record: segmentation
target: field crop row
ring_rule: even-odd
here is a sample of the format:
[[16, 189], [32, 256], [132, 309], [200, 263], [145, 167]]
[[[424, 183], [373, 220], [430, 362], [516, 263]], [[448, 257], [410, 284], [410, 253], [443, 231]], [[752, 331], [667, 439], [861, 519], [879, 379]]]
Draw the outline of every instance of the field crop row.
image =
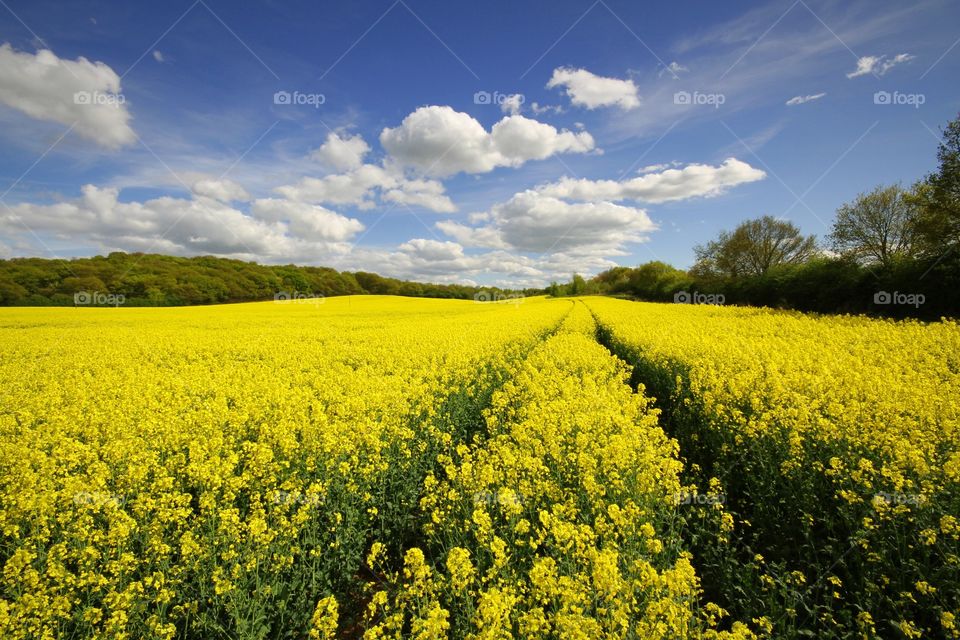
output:
[[0, 633], [5, 638], [553, 638], [960, 637], [960, 328], [954, 323], [905, 323], [708, 306], [633, 303], [605, 298], [472, 302], [381, 297], [348, 297], [182, 309], [9, 309], [0, 314]]
[[737, 519], [734, 546], [697, 543], [695, 549], [708, 593], [740, 619], [766, 615], [779, 638], [813, 634], [819, 637], [957, 637], [960, 608], [960, 329], [954, 322], [924, 324], [710, 306], [635, 304], [609, 299], [588, 300], [601, 325], [600, 339], [634, 366], [634, 381], [643, 381], [663, 412], [661, 424], [677, 440], [688, 467], [685, 478], [704, 484], [714, 477], [724, 488], [727, 509]]

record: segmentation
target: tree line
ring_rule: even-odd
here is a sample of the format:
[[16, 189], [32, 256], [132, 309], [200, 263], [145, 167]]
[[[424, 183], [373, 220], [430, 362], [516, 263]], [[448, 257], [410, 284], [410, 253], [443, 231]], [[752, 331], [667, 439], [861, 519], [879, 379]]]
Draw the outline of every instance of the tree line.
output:
[[[18, 258], [0, 261], [0, 306], [61, 306], [78, 304], [140, 306], [168, 306], [214, 304], [305, 297], [375, 294], [417, 297], [489, 300], [516, 293], [493, 288], [450, 284], [431, 284], [394, 279], [367, 272], [339, 272], [331, 268], [288, 265], [276, 266], [210, 256], [178, 257], [154, 254], [113, 252], [106, 256], [70, 259]], [[526, 295], [543, 292], [539, 290], [525, 290]]]
[[687, 271], [659, 261], [649, 262], [635, 268], [615, 267], [587, 280], [576, 274], [568, 284], [551, 284], [547, 291], [553, 295], [607, 294], [654, 301], [695, 301], [707, 297], [716, 302], [790, 308], [826, 313], [870, 313], [899, 317], [937, 318], [943, 316], [956, 317], [960, 311], [960, 116], [946, 125], [937, 155], [938, 168], [908, 188], [899, 184], [879, 186], [837, 209], [831, 230], [823, 241], [804, 235], [791, 222], [769, 216], [745, 221], [695, 249], [696, 263]]

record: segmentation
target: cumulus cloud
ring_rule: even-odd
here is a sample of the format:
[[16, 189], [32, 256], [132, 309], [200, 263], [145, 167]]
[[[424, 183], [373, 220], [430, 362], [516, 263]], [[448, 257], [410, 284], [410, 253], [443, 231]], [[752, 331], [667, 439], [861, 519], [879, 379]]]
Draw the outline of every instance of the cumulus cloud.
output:
[[219, 201], [228, 203], [234, 201], [248, 201], [250, 196], [243, 187], [234, 181], [222, 178], [220, 179], [202, 179], [193, 183], [190, 190], [196, 195], [215, 199]]
[[443, 177], [461, 173], [486, 173], [498, 167], [517, 167], [530, 160], [541, 159], [560, 153], [582, 153], [594, 149], [594, 141], [590, 133], [559, 130], [549, 125], [519, 115], [507, 116], [493, 126], [489, 132], [475, 119], [466, 113], [458, 112], [448, 106], [424, 106], [408, 115], [397, 128], [385, 128], [380, 135], [380, 142], [391, 158], [426, 175]]
[[516, 115], [520, 114], [525, 97], [521, 94], [512, 94], [505, 97], [500, 103], [501, 112], [511, 115]]
[[786, 101], [786, 106], [795, 106], [820, 99], [827, 94], [823, 91], [822, 93], [800, 96], [796, 96]]
[[645, 166], [637, 177], [622, 181], [608, 180], [595, 181], [566, 179], [518, 193], [507, 201], [493, 206], [490, 210], [469, 215], [469, 224], [453, 220], [436, 222], [437, 228], [463, 246], [541, 255], [537, 263], [538, 267], [551, 274], [557, 266], [543, 264], [557, 256], [576, 269], [587, 270], [584, 266], [576, 266], [577, 260], [599, 265], [613, 256], [625, 254], [626, 244], [644, 242], [657, 227], [644, 209], [616, 203], [622, 199], [656, 203], [717, 195], [736, 185], [763, 179], [764, 173], [734, 158], [730, 158], [717, 166], [691, 164], [679, 169], [672, 168], [676, 163]]
[[0, 209], [0, 230], [8, 234], [20, 233], [24, 224], [38, 234], [89, 242], [101, 248], [131, 251], [152, 251], [178, 255], [211, 254], [258, 260], [292, 260], [315, 261], [318, 256], [345, 250], [344, 244], [364, 228], [362, 223], [316, 206], [271, 199], [253, 201], [249, 215], [217, 199], [202, 196], [191, 198], [162, 197], [140, 202], [120, 202], [118, 189], [97, 187], [89, 184], [82, 187], [81, 197], [52, 204], [23, 203]]
[[885, 74], [894, 67], [898, 65], [909, 61], [915, 58], [914, 54], [902, 53], [888, 59], [887, 55], [873, 56], [864, 56], [859, 58], [857, 62], [857, 66], [855, 70], [846, 74], [848, 78], [854, 78], [870, 74], [881, 76]]
[[637, 87], [632, 80], [627, 80], [598, 76], [584, 69], [560, 67], [555, 69], [551, 78], [547, 84], [547, 88], [563, 87], [574, 105], [592, 109], [610, 106], [617, 106], [625, 111], [640, 106]]
[[644, 174], [663, 171], [663, 170], [678, 166], [681, 163], [675, 162], [663, 163], [659, 163], [645, 166], [637, 170], [636, 174]]
[[766, 176], [765, 172], [735, 158], [729, 158], [719, 165], [690, 164], [680, 170], [672, 168], [648, 173], [624, 181], [563, 178], [557, 182], [539, 187], [538, 191], [548, 196], [583, 201], [598, 201], [605, 200], [616, 201], [628, 199], [652, 203], [660, 203], [699, 197], [709, 197], [721, 194], [731, 187], [760, 180]]
[[[505, 249], [509, 248], [498, 228], [491, 226], [473, 227], [451, 220], [444, 220], [436, 223], [436, 227], [444, 233], [466, 246]], [[476, 223], [481, 221], [472, 217], [471, 222]], [[490, 214], [486, 214], [487, 219]]]
[[354, 170], [322, 177], [305, 177], [293, 184], [277, 187], [274, 191], [289, 200], [320, 204], [343, 205], [353, 206], [361, 210], [368, 210], [375, 207], [378, 193], [381, 201], [413, 206], [418, 206], [436, 212], [447, 213], [456, 211], [456, 207], [446, 194], [443, 184], [434, 180], [405, 177], [397, 167], [363, 164]]
[[257, 219], [269, 222], [284, 224], [288, 233], [297, 238], [315, 241], [343, 242], [349, 239], [364, 229], [364, 225], [357, 220], [346, 217], [321, 207], [304, 203], [280, 199], [267, 198], [254, 201], [251, 207], [251, 214]]
[[357, 169], [363, 164], [363, 160], [370, 150], [368, 143], [359, 135], [342, 137], [339, 133], [330, 132], [322, 146], [311, 153], [311, 157], [329, 167], [339, 171], [343, 171]]
[[275, 192], [290, 200], [340, 205], [352, 205], [364, 210], [374, 207], [376, 203], [371, 199], [375, 189], [389, 189], [397, 187], [400, 182], [399, 176], [393, 175], [381, 166], [366, 164], [344, 174], [333, 174], [321, 178], [309, 177], [301, 178], [297, 183], [276, 188]]
[[78, 134], [107, 148], [115, 149], [133, 142], [137, 138], [129, 124], [131, 117], [122, 95], [119, 76], [107, 65], [101, 62], [91, 62], [82, 56], [74, 60], [61, 59], [48, 49], [41, 50], [34, 54], [16, 51], [7, 43], [0, 46], [0, 103], [18, 110], [35, 119], [55, 122], [68, 126], [72, 125]]
[[398, 188], [388, 190], [382, 195], [382, 199], [387, 202], [391, 202], [411, 206], [419, 206], [435, 212], [448, 213], [456, 211], [456, 206], [444, 192], [444, 187], [440, 182], [432, 180], [415, 179], [403, 181]]
[[509, 201], [494, 206], [490, 212], [490, 223], [479, 228], [470, 228], [452, 221], [443, 221], [437, 224], [438, 228], [464, 244], [492, 248], [506, 248], [530, 253], [571, 252], [578, 254], [620, 254], [625, 243], [642, 241], [645, 234], [657, 229], [644, 210], [607, 202], [585, 202], [571, 203], [530, 189], [514, 195]]
[[463, 247], [459, 243], [425, 239], [413, 239], [398, 246], [398, 250], [426, 259], [433, 261], [444, 260], [454, 260], [464, 257]]

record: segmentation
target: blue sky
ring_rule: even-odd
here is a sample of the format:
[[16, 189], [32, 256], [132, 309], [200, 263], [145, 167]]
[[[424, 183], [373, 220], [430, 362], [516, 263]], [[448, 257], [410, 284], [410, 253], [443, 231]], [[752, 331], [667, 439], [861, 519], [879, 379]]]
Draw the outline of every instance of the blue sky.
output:
[[808, 233], [824, 236], [838, 206], [880, 183], [911, 183], [934, 168], [939, 129], [960, 111], [960, 4], [943, 0], [909, 3], [796, 0], [761, 3], [512, 2], [456, 3], [415, 0], [341, 3], [291, 2], [58, 3], [0, 2], [0, 256], [91, 256], [115, 250], [221, 255], [272, 263], [319, 264], [433, 281], [528, 285], [658, 258], [685, 268], [693, 262], [693, 247], [745, 219], [767, 214], [790, 219]]

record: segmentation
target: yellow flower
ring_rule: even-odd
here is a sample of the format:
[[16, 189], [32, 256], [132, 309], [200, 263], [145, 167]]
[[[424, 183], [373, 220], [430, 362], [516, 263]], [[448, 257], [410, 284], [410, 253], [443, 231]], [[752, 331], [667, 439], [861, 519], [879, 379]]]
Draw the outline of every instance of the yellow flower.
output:
[[327, 596], [318, 602], [311, 619], [311, 629], [309, 633], [310, 640], [331, 640], [336, 637], [338, 622], [338, 606], [336, 598], [332, 596]]

